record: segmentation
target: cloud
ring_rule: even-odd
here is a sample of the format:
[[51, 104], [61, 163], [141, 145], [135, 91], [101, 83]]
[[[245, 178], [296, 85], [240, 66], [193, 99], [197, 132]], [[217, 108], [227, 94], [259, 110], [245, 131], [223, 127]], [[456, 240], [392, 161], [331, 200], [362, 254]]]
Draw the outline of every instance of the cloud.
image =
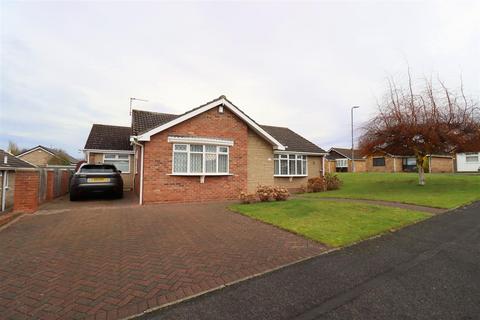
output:
[[359, 104], [362, 108], [356, 111], [357, 128], [375, 111], [376, 98], [382, 97], [387, 75], [400, 76], [405, 73], [407, 62], [417, 77], [437, 73], [455, 87], [462, 72], [467, 93], [480, 96], [480, 68], [478, 62], [480, 33], [476, 19], [480, 14], [479, 4], [454, 2], [394, 3], [360, 1], [356, 2], [295, 4], [251, 3], [174, 4], [158, 3], [2, 3], [1, 59], [2, 63], [0, 125], [0, 145], [5, 146], [9, 138], [25, 146], [41, 144], [62, 147], [77, 155], [83, 146], [92, 123], [129, 125], [128, 105], [130, 97], [149, 99], [147, 103], [135, 102], [135, 108], [174, 113], [180, 113], [224, 94], [259, 123], [288, 126], [325, 148], [335, 145], [350, 146], [350, 106]]

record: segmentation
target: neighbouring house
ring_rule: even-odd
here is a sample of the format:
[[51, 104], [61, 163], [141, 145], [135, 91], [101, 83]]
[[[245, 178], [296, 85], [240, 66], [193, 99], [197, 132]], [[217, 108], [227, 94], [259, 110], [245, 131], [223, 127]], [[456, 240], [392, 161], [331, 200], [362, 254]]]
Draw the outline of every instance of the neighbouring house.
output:
[[88, 162], [111, 163], [118, 164], [128, 170], [128, 175], [134, 190], [139, 195], [140, 203], [203, 201], [237, 199], [241, 192], [254, 192], [258, 185], [279, 185], [295, 190], [307, 185], [307, 178], [322, 175], [326, 153], [323, 149], [286, 127], [260, 125], [247, 115], [224, 96], [179, 115], [137, 110], [132, 111], [131, 127], [124, 127], [101, 125], [93, 125], [84, 150]]
[[12, 207], [14, 202], [15, 180], [16, 170], [23, 169], [32, 169], [36, 167], [24, 161], [5, 151], [0, 149], [0, 210], [4, 211]]
[[39, 145], [35, 147], [27, 150], [18, 155], [17, 154], [17, 158], [39, 167], [74, 167], [78, 161], [78, 159], [76, 159], [60, 149], [50, 148]]
[[464, 152], [462, 153], [457, 153], [456, 156], [456, 171], [459, 172], [480, 172], [480, 152]]
[[[393, 155], [379, 150], [378, 152], [365, 156], [366, 161], [365, 166], [366, 172], [413, 172], [417, 171], [416, 157], [412, 155]], [[428, 161], [425, 170], [430, 173], [454, 173], [454, 157], [447, 155], [427, 155]]]
[[328, 156], [326, 158], [326, 171], [331, 173], [334, 172], [352, 172], [352, 158], [354, 157], [355, 172], [365, 172], [366, 168], [366, 160], [360, 150], [354, 149], [352, 154], [352, 149], [332, 147], [328, 152]]

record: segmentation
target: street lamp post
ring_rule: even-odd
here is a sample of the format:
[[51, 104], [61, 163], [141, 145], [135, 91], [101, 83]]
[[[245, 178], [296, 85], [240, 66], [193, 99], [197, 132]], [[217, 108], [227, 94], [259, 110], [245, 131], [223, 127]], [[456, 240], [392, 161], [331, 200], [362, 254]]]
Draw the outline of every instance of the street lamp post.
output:
[[351, 143], [352, 167], [352, 172], [355, 172], [355, 168], [354, 151], [354, 117], [353, 119], [354, 112], [353, 114], [354, 109], [361, 108], [358, 106], [354, 106], [352, 107], [351, 108]]

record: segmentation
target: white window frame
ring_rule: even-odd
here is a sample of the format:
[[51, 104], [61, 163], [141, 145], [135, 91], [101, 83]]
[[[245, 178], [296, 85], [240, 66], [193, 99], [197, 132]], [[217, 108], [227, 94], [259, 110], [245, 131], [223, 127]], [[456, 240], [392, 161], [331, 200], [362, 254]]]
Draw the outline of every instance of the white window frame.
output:
[[[106, 164], [111, 164], [116, 165], [113, 163], [118, 162], [123, 162], [127, 160], [125, 159], [119, 159], [119, 155], [123, 155], [121, 156], [127, 155], [128, 165], [128, 171], [121, 171], [121, 173], [129, 174], [131, 170], [131, 163], [130, 154], [120, 153], [104, 153], [103, 156], [103, 163]], [[109, 156], [114, 156], [114, 159], [106, 159], [107, 154]], [[111, 163], [107, 163], [104, 161], [113, 162]], [[119, 170], [117, 166], [117, 170]]]
[[348, 159], [344, 158], [340, 159], [336, 159], [335, 162], [336, 160], [336, 168], [348, 168]]
[[[480, 154], [475, 152], [467, 152], [469, 153], [465, 153], [465, 162], [468, 163], [476, 163], [480, 162]], [[467, 160], [470, 158], [475, 158], [475, 160], [471, 161], [472, 160]]]
[[[172, 166], [170, 175], [183, 176], [224, 176], [231, 175], [229, 168], [230, 150], [229, 146], [223, 145], [212, 144], [186, 143], [174, 143], [172, 146]], [[187, 172], [175, 172], [174, 170], [175, 152], [180, 153], [187, 153]], [[202, 172], [190, 172], [190, 155], [193, 154], [202, 154]], [[216, 154], [216, 172], [206, 172], [206, 154]], [[218, 172], [219, 166], [219, 155], [227, 155], [227, 168], [226, 172]], [[198, 145], [202, 146], [202, 152], [191, 151], [191, 145]], [[206, 146], [213, 146], [217, 148], [215, 152], [206, 151]], [[175, 150], [175, 147], [178, 145], [186, 146], [186, 150]], [[225, 148], [228, 150], [226, 152], [222, 152], [220, 148]]]
[[[303, 154], [293, 153], [275, 153], [273, 158], [274, 164], [274, 177], [304, 177], [308, 176], [308, 156]], [[281, 160], [287, 160], [287, 174], [281, 174]], [[301, 163], [301, 167], [305, 166], [305, 173], [298, 174], [297, 165], [299, 160]], [[295, 161], [295, 174], [290, 174], [290, 161]], [[279, 168], [278, 175], [275, 171], [275, 164], [278, 160], [278, 170]], [[291, 159], [290, 156], [295, 156], [295, 159]]]

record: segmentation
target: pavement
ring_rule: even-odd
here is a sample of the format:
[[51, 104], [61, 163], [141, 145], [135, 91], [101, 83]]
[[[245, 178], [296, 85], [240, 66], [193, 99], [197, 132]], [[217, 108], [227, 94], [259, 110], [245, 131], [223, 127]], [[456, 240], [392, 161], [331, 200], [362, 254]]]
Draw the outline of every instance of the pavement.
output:
[[303, 319], [480, 319], [480, 201], [469, 206], [448, 212], [390, 234], [362, 242], [356, 245], [319, 256], [302, 262], [154, 312], [138, 318], [144, 320], [177, 319]]
[[238, 281], [324, 252], [327, 248], [321, 244], [227, 210], [225, 203], [149, 205], [139, 207], [131, 194], [120, 200], [90, 199], [86, 201], [70, 202], [66, 196], [46, 204], [34, 215], [25, 215], [0, 230], [0, 319], [123, 319], [166, 304]]

